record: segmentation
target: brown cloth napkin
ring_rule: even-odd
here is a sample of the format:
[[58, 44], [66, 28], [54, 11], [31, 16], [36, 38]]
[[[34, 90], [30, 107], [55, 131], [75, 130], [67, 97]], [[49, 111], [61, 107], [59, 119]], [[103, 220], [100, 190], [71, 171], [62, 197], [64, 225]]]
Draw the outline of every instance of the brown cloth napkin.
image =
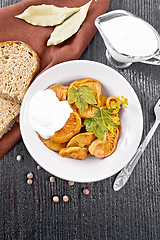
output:
[[[91, 4], [86, 18], [78, 32], [68, 40], [56, 46], [51, 46], [47, 47], [47, 40], [49, 39], [50, 35], [54, 28], [53, 27], [49, 27], [33, 26], [20, 19], [16, 18], [15, 16], [21, 13], [28, 7], [32, 5], [48, 4], [52, 4], [58, 7], [79, 7], [87, 3], [89, 0], [36, 0], [23, 0], [22, 2], [6, 7], [0, 9], [0, 42], [18, 40], [22, 41], [27, 44], [31, 46], [38, 54], [40, 58], [41, 62], [41, 66], [40, 73], [45, 70], [54, 65], [66, 61], [79, 59], [82, 54], [95, 34], [96, 32], [96, 28], [94, 24], [96, 17], [104, 13], [108, 10], [109, 4], [109, 0], [93, 0]], [[6, 135], [4, 135], [0, 141], [0, 160], [21, 138], [20, 130], [18, 122]]]

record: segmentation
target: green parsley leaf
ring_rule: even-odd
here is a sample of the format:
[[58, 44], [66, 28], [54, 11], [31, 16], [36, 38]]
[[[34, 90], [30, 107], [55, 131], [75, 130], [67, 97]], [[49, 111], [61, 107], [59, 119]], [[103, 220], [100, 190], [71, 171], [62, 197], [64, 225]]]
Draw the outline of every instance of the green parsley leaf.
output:
[[117, 125], [112, 121], [113, 120], [108, 117], [113, 113], [113, 110], [111, 109], [102, 109], [101, 112], [104, 124], [107, 126], [110, 125], [115, 128], [117, 127]]
[[89, 104], [97, 104], [97, 102], [93, 93], [95, 90], [92, 88], [86, 85], [83, 85], [78, 88], [79, 93], [83, 99], [83, 100]]
[[71, 104], [72, 104], [77, 101], [77, 89], [75, 88], [70, 88], [68, 91], [68, 103]]
[[88, 104], [93, 104], [91, 105], [97, 104], [97, 102], [93, 93], [94, 91], [95, 90], [86, 85], [82, 85], [78, 87], [74, 86], [74, 87], [69, 89], [68, 92], [68, 100], [69, 104], [71, 104], [75, 103], [77, 108], [79, 109], [81, 116], [83, 115], [88, 107]]
[[83, 100], [79, 95], [77, 95], [77, 99], [75, 103], [77, 108], [78, 108], [81, 114], [81, 116], [82, 116], [88, 107], [88, 104], [84, 101]]
[[97, 119], [93, 117], [91, 118], [86, 118], [84, 122], [85, 123], [86, 131], [91, 132], [93, 132], [96, 137], [103, 141], [104, 136], [104, 132], [103, 130], [98, 124], [96, 120]]
[[97, 138], [99, 138], [102, 142], [104, 138], [104, 136], [106, 131], [109, 131], [108, 126], [110, 125], [115, 128], [117, 128], [117, 125], [109, 118], [113, 111], [112, 109], [97, 108], [97, 106], [94, 110], [94, 116], [91, 118], [89, 118], [85, 119], [84, 124], [86, 128], [86, 131], [91, 132], [93, 132]]

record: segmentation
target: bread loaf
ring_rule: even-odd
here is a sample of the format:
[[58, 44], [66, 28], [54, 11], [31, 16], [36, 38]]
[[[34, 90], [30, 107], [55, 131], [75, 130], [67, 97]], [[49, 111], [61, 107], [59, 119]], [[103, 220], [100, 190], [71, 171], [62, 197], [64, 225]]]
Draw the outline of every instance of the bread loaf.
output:
[[15, 102], [11, 102], [10, 100], [6, 99], [0, 97], [0, 138], [12, 127], [15, 122], [16, 121], [18, 120], [18, 116], [20, 111], [20, 104], [19, 104]]
[[0, 43], [0, 96], [17, 102], [17, 103], [21, 103], [26, 92], [29, 86], [35, 75], [36, 74], [37, 74], [40, 67], [40, 61], [38, 56], [36, 52], [29, 46], [22, 42], [18, 41], [7, 41], [9, 42], [4, 42]]

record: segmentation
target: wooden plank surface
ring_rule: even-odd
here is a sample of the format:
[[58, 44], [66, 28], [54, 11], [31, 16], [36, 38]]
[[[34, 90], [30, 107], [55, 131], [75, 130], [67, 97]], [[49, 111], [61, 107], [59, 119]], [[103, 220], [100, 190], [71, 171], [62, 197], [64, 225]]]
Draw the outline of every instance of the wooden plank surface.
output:
[[[55, 182], [51, 183], [49, 179], [51, 175], [43, 169], [37, 169], [37, 164], [29, 154], [21, 139], [0, 161], [0, 239], [28, 240], [33, 239], [38, 240], [42, 239], [47, 240], [95, 240], [99, 239], [128, 240], [159, 240], [160, 238], [160, 159], [159, 149], [160, 143], [160, 129], [159, 127], [154, 136], [149, 144], [125, 187], [116, 193], [112, 188], [115, 176], [93, 183], [76, 183], [71, 187], [67, 181], [55, 177]], [[160, 67], [148, 65], [140, 63], [136, 63], [125, 69], [121, 70], [115, 69], [126, 78], [136, 92], [140, 101], [142, 107], [144, 120], [144, 128], [142, 141], [155, 121], [153, 108], [160, 95]], [[142, 18], [150, 23], [160, 34], [160, 4], [159, 0], [111, 0], [109, 10], [124, 9]], [[98, 32], [97, 33], [81, 57], [81, 59], [87, 59], [103, 63], [110, 66], [105, 56], [105, 46]], [[4, 7], [20, 1], [17, 0], [0, 0], [0, 7]], [[26, 176], [28, 172], [33, 172], [34, 176], [32, 186], [28, 185]], [[59, 196], [59, 202], [55, 204], [52, 200], [53, 196]], [[66, 204], [62, 199], [65, 194], [70, 198]], [[83, 194], [83, 188], [89, 188], [89, 195]], [[22, 160], [17, 162], [16, 158], [20, 153]]]

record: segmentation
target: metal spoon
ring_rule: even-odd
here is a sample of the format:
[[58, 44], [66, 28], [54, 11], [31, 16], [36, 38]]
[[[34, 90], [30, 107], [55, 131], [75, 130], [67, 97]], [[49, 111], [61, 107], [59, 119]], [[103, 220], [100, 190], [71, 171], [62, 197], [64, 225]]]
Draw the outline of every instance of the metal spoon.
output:
[[154, 124], [147, 135], [143, 142], [139, 147], [136, 152], [134, 156], [131, 160], [120, 172], [116, 178], [113, 187], [113, 189], [116, 191], [120, 190], [126, 183], [128, 180], [133, 170], [136, 165], [142, 154], [149, 142], [158, 126], [160, 122], [160, 99], [159, 99], [154, 108], [155, 116], [156, 114], [156, 119]]

